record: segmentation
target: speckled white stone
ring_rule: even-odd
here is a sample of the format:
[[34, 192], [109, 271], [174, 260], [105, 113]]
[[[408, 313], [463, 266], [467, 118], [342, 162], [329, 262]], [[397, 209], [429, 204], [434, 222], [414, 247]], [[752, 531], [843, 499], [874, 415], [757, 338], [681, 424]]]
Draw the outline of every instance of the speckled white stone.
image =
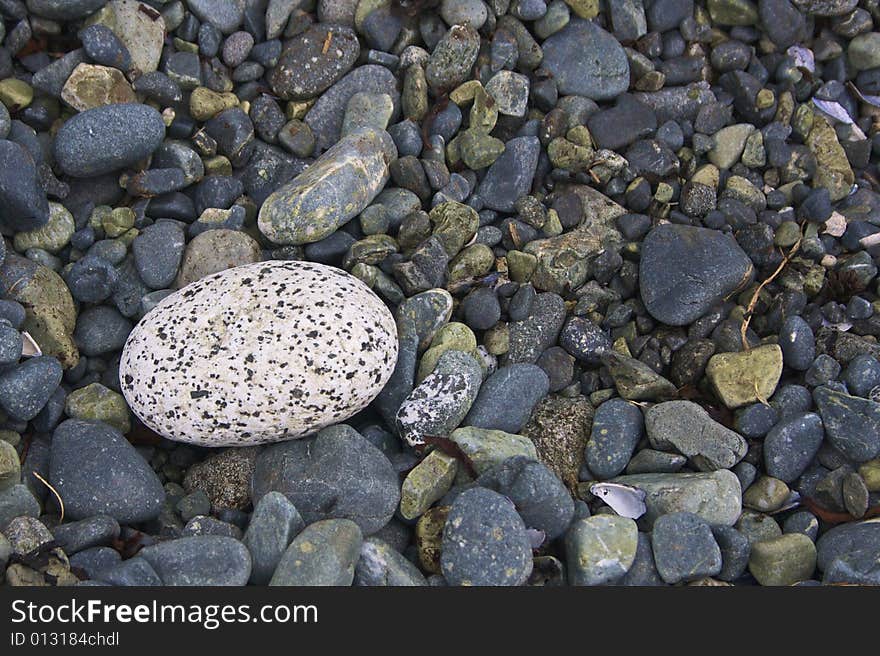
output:
[[366, 407], [384, 386], [394, 369], [398, 347], [395, 323], [389, 309], [362, 282], [342, 270], [310, 262], [274, 261], [250, 264], [209, 275], [165, 298], [139, 322], [128, 338], [120, 360], [120, 384], [129, 405], [145, 424], [169, 439], [208, 446], [240, 446], [275, 442], [301, 437], [344, 420]]

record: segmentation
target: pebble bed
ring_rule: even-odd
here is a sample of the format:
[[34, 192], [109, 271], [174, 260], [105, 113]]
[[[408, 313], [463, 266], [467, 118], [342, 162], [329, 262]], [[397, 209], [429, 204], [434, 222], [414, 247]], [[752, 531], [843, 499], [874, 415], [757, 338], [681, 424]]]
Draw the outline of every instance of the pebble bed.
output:
[[868, 0], [0, 0], [0, 578], [9, 586], [297, 585], [430, 586], [880, 584], [880, 2]]

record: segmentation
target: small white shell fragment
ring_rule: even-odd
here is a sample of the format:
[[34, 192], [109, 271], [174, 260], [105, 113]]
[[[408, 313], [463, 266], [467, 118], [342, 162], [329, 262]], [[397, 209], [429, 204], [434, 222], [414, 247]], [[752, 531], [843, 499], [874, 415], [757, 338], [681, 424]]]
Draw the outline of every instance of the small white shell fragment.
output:
[[25, 331], [21, 331], [22, 345], [22, 357], [34, 357], [41, 356], [42, 352], [39, 346], [29, 333]]
[[834, 237], [840, 237], [845, 233], [847, 226], [846, 218], [841, 213], [834, 211], [830, 218], [826, 220], [824, 232]]
[[591, 484], [590, 492], [602, 500], [615, 511], [618, 515], [632, 519], [639, 519], [647, 510], [645, 503], [646, 493], [642, 489], [624, 484], [607, 482]]
[[245, 265], [209, 275], [166, 297], [139, 322], [127, 340], [120, 361], [120, 385], [130, 407], [145, 424], [168, 439], [208, 446], [240, 446], [275, 442], [301, 437], [345, 420], [366, 407], [385, 385], [395, 367], [398, 345], [394, 318], [383, 302], [358, 279], [339, 269], [315, 263], [295, 261], [269, 261]]

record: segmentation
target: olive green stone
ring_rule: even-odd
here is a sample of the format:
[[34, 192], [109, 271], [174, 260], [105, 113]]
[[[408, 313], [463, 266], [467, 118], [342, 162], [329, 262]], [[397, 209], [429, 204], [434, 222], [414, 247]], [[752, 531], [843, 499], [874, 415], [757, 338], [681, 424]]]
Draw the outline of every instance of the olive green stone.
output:
[[763, 167], [766, 163], [766, 154], [763, 143], [763, 135], [760, 131], [756, 130], [747, 139], [740, 161], [746, 166], [750, 168], [758, 168]]
[[458, 254], [461, 250], [474, 236], [479, 226], [479, 216], [475, 210], [469, 206], [453, 201], [448, 201], [438, 205], [431, 210], [429, 215], [434, 228], [432, 235], [437, 237], [447, 254], [451, 258]]
[[494, 252], [486, 244], [476, 243], [466, 247], [450, 262], [448, 280], [450, 284], [471, 278], [485, 275], [491, 270], [495, 260]]
[[749, 561], [749, 571], [762, 586], [785, 586], [810, 579], [816, 567], [817, 553], [815, 545], [808, 536], [798, 533], [791, 533], [753, 544]]
[[403, 89], [401, 96], [401, 105], [404, 117], [419, 123], [423, 120], [429, 108], [428, 89], [424, 71], [421, 65], [411, 64], [407, 70], [404, 78]]
[[634, 358], [616, 353], [610, 353], [603, 357], [603, 361], [614, 381], [616, 389], [622, 398], [634, 401], [655, 401], [674, 398], [677, 394], [677, 389], [675, 385], [657, 373], [647, 365]]
[[496, 101], [488, 94], [482, 86], [475, 88], [473, 103], [470, 112], [470, 118], [469, 125], [471, 131], [488, 133], [493, 130], [497, 122], [499, 112]]
[[777, 229], [774, 236], [774, 244], [784, 248], [791, 248], [801, 237], [801, 230], [799, 225], [794, 221], [783, 221]]
[[109, 212], [103, 212], [100, 216], [100, 225], [104, 231], [107, 237], [114, 238], [120, 237], [134, 226], [135, 218], [135, 213], [131, 208], [125, 207], [116, 208]]
[[793, 132], [805, 140], [811, 131], [814, 121], [817, 116], [809, 104], [805, 103], [797, 106], [791, 121]]
[[632, 566], [635, 559], [638, 542], [638, 529], [635, 521], [626, 517], [605, 514], [592, 516], [575, 521], [566, 534], [565, 543], [570, 582], [574, 585], [587, 586], [609, 584], [623, 577]]
[[757, 109], [762, 110], [772, 107], [776, 99], [775, 94], [771, 89], [763, 88], [756, 93], [755, 105]]
[[232, 174], [232, 166], [230, 161], [226, 156], [220, 155], [204, 159], [205, 174], [206, 176], [213, 175], [224, 175], [228, 176]]
[[509, 352], [509, 327], [507, 323], [500, 322], [486, 331], [483, 336], [483, 343], [487, 350], [492, 355], [499, 356]]
[[863, 479], [867, 488], [871, 492], [876, 492], [880, 491], [880, 458], [876, 458], [861, 465], [858, 470], [859, 474]]
[[699, 183], [717, 190], [720, 182], [720, 171], [714, 164], [705, 164], [696, 170], [691, 180], [694, 183]]
[[398, 250], [396, 241], [392, 237], [382, 234], [378, 235], [370, 235], [352, 244], [343, 261], [343, 268], [348, 269], [359, 263], [371, 265], [379, 265], [384, 259]]
[[68, 416], [77, 419], [102, 421], [116, 428], [125, 435], [131, 429], [129, 409], [122, 395], [98, 383], [93, 383], [85, 387], [72, 391], [66, 399], [65, 410]]
[[388, 94], [378, 93], [358, 92], [351, 97], [347, 104], [341, 131], [343, 137], [352, 133], [361, 128], [373, 128], [377, 130], [385, 130], [392, 116], [394, 108], [392, 98]]
[[460, 107], [464, 107], [469, 103], [473, 101], [478, 89], [482, 89], [482, 83], [478, 80], [467, 80], [455, 88], [449, 95], [449, 99], [454, 103]]
[[522, 284], [530, 281], [537, 267], [538, 261], [536, 256], [531, 254], [516, 250], [511, 250], [507, 252], [506, 259], [510, 278], [515, 282]]
[[485, 429], [474, 427], [461, 427], [452, 432], [449, 437], [469, 459], [477, 474], [481, 474], [496, 465], [511, 457], [518, 456], [525, 456], [532, 459], [537, 459], [537, 454], [534, 443], [526, 437], [497, 430]]
[[562, 225], [558, 214], [555, 209], [548, 209], [546, 221], [542, 227], [542, 232], [550, 237], [560, 236], [563, 233], [564, 229]]
[[720, 169], [729, 169], [739, 160], [744, 150], [746, 141], [755, 129], [753, 125], [744, 123], [724, 127], [713, 135], [713, 146], [707, 154], [709, 161]]
[[13, 446], [17, 446], [21, 441], [21, 434], [12, 430], [4, 429], [0, 431], [0, 441], [7, 443]]
[[782, 507], [789, 496], [790, 490], [786, 483], [778, 479], [768, 476], [762, 476], [743, 493], [743, 505], [754, 510], [767, 513], [775, 511]]
[[450, 510], [450, 506], [432, 507], [420, 517], [415, 528], [415, 541], [420, 564], [426, 572], [436, 574], [441, 572], [440, 560], [443, 530]]
[[342, 138], [301, 174], [269, 196], [263, 204], [258, 217], [259, 230], [272, 242], [283, 245], [300, 245], [318, 241], [330, 235], [366, 208], [383, 188], [389, 177], [389, 165], [397, 156], [396, 148], [389, 134], [383, 130], [361, 128]]
[[590, 218], [571, 231], [554, 237], [532, 241], [525, 246], [525, 252], [537, 258], [537, 265], [530, 279], [537, 289], [561, 293], [577, 289], [588, 279], [594, 258], [606, 250], [618, 251], [623, 240], [615, 225], [615, 219], [625, 213], [625, 209], [593, 188], [583, 185], [574, 185], [567, 189], [577, 197], [584, 217]]
[[816, 115], [813, 120], [812, 127], [806, 140], [807, 145], [816, 158], [817, 168], [813, 178], [813, 187], [824, 187], [829, 190], [832, 201], [838, 201], [848, 196], [855, 180], [853, 172], [843, 148], [839, 142], [834, 128], [821, 116]]
[[449, 321], [453, 308], [453, 299], [447, 290], [436, 288], [416, 295], [406, 299], [397, 309], [395, 316], [398, 327], [411, 320], [419, 338], [418, 351], [423, 351], [429, 347], [441, 328]]
[[453, 457], [435, 450], [410, 471], [402, 484], [401, 493], [400, 512], [405, 519], [412, 520], [422, 515], [436, 501], [443, 497], [450, 488], [455, 478], [459, 462]]
[[39, 248], [52, 253], [57, 253], [67, 245], [75, 230], [75, 223], [71, 214], [63, 205], [53, 202], [49, 203], [50, 214], [48, 222], [42, 227], [29, 231], [16, 233], [13, 241], [15, 250], [22, 252], [32, 248]]
[[199, 121], [206, 121], [212, 118], [223, 110], [234, 108], [239, 105], [239, 100], [235, 94], [231, 92], [220, 93], [204, 87], [197, 87], [191, 92], [189, 105], [191, 116]]
[[731, 26], [749, 26], [758, 23], [758, 12], [754, 3], [749, 0], [707, 0], [707, 9], [714, 23], [718, 25]]
[[13, 78], [6, 78], [0, 82], [0, 100], [6, 107], [9, 111], [17, 111], [25, 108], [29, 106], [33, 100], [34, 93], [32, 87], [24, 81]]
[[308, 526], [295, 537], [282, 556], [270, 581], [269, 586], [350, 586], [354, 578], [354, 569], [359, 557], [363, 536], [357, 524], [347, 519], [328, 519], [318, 521]]
[[759, 210], [765, 206], [766, 200], [762, 192], [757, 188], [747, 179], [741, 176], [733, 175], [728, 178], [725, 189], [722, 193], [722, 198], [732, 198], [754, 209]]
[[482, 131], [470, 129], [460, 133], [458, 140], [458, 148], [461, 159], [471, 170], [478, 170], [488, 167], [498, 159], [505, 149], [504, 142]]
[[72, 337], [76, 324], [77, 311], [69, 290], [62, 278], [52, 270], [9, 252], [0, 272], [0, 280], [7, 291], [7, 296], [23, 305], [26, 310], [26, 317], [21, 329], [30, 334], [39, 345], [44, 354], [58, 358], [64, 368], [74, 367], [79, 360], [79, 351]]
[[0, 493], [19, 483], [21, 479], [20, 462], [19, 456], [13, 445], [5, 441], [0, 441]]
[[477, 340], [472, 330], [463, 323], [451, 322], [440, 328], [427, 351], [422, 356], [415, 381], [418, 383], [425, 379], [434, 369], [441, 356], [448, 351], [453, 350], [473, 354], [477, 347]]
[[706, 368], [706, 375], [714, 391], [727, 408], [734, 409], [759, 401], [765, 401], [773, 395], [782, 373], [783, 363], [782, 351], [777, 344], [768, 344], [747, 351], [717, 354], [712, 356]]
[[578, 17], [588, 19], [595, 18], [599, 12], [599, 0], [565, 0], [565, 2]]
[[550, 160], [554, 167], [565, 170], [572, 171], [586, 171], [593, 159], [594, 152], [591, 148], [575, 144], [567, 139], [560, 137], [552, 139], [547, 148], [547, 153]]

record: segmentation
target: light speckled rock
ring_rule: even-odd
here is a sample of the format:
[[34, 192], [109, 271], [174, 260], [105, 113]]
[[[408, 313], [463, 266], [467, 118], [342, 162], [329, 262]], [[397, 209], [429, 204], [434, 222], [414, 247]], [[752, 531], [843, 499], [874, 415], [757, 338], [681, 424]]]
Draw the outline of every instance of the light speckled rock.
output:
[[365, 407], [379, 392], [390, 376], [397, 357], [396, 330], [391, 312], [359, 280], [340, 270], [320, 264], [294, 261], [275, 261], [246, 265], [208, 276], [165, 298], [133, 329], [120, 360], [120, 385], [132, 410], [149, 426], [170, 439], [213, 446], [244, 445], [274, 442], [303, 436], [346, 419]]
[[260, 210], [258, 222], [261, 233], [277, 244], [297, 245], [315, 242], [328, 236], [363, 210], [383, 188], [389, 177], [389, 165], [397, 156], [396, 146], [387, 131], [370, 128], [362, 128], [347, 135], [300, 175], [268, 197]]
[[165, 37], [165, 23], [150, 7], [136, 0], [115, 0], [107, 5], [109, 11], [98, 13], [95, 22], [107, 25], [129, 50], [134, 67], [145, 73], [157, 70]]

